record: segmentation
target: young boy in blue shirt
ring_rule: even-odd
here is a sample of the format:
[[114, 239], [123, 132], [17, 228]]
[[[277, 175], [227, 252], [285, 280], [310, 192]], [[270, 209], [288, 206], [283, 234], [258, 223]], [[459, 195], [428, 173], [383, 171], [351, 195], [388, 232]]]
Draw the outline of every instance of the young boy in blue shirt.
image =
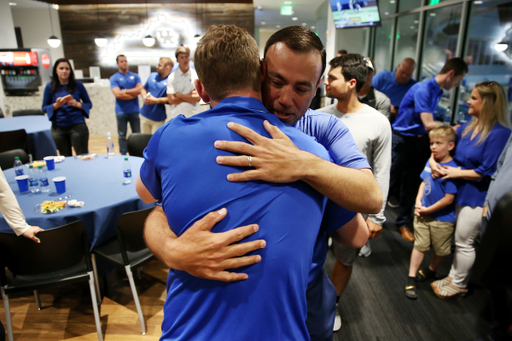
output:
[[[405, 295], [409, 298], [413, 299], [417, 298], [415, 281], [421, 281], [433, 278], [440, 264], [445, 256], [451, 253], [451, 244], [455, 223], [455, 206], [454, 201], [457, 190], [455, 182], [451, 179], [433, 178], [428, 160], [421, 176], [423, 180], [420, 186], [416, 200], [415, 208], [414, 227], [415, 242], [411, 257], [407, 284], [405, 288]], [[454, 149], [456, 133], [450, 126], [442, 126], [429, 131], [430, 147], [433, 158], [443, 166], [457, 167], [449, 152]], [[423, 260], [425, 252], [429, 250], [431, 245], [433, 250], [432, 260], [429, 267], [417, 271]]]

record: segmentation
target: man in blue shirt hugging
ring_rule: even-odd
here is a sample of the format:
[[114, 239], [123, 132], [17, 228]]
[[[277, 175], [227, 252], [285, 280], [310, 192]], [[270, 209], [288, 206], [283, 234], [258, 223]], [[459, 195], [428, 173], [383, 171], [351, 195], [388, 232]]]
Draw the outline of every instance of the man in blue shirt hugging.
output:
[[[228, 283], [213, 281], [195, 277], [185, 272], [170, 269], [167, 285], [167, 298], [164, 308], [164, 321], [162, 325], [162, 340], [273, 340], [309, 340], [306, 324], [306, 294], [314, 248], [325, 211], [326, 231], [335, 231], [349, 221], [363, 219], [358, 215], [350, 214], [335, 205], [326, 204], [326, 198], [304, 182], [284, 184], [262, 182], [230, 182], [227, 178], [230, 173], [252, 166], [252, 157], [245, 157], [245, 164], [240, 167], [216, 165], [218, 155], [229, 156], [233, 154], [217, 150], [214, 146], [216, 140], [245, 141], [242, 137], [232, 132], [227, 126], [233, 122], [243, 125], [264, 136], [276, 125], [299, 148], [325, 159], [329, 157], [325, 149], [295, 128], [282, 124], [275, 115], [268, 112], [261, 102], [261, 73], [258, 48], [253, 38], [245, 31], [234, 26], [219, 25], [210, 28], [199, 43], [195, 55], [196, 69], [199, 76], [196, 87], [201, 98], [212, 105], [213, 109], [190, 118], [180, 116], [170, 121], [155, 133], [145, 152], [145, 157], [136, 186], [139, 194], [146, 203], [160, 200], [172, 230], [179, 236], [207, 213], [219, 209], [226, 217], [213, 228], [214, 232], [228, 231], [239, 226], [257, 223], [262, 227], [247, 240], [264, 239], [267, 247], [255, 253], [261, 260], [260, 264], [241, 269], [248, 275], [245, 281]], [[320, 75], [322, 66], [317, 64]]]

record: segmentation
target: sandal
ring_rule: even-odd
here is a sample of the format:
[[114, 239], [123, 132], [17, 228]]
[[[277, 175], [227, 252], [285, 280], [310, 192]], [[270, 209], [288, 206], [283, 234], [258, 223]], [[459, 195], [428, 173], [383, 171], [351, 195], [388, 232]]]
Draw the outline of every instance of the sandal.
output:
[[415, 282], [415, 278], [413, 277], [408, 277], [408, 281], [406, 286], [405, 289], [405, 296], [411, 299], [416, 299], [417, 297], [416, 287]]
[[446, 286], [450, 284], [451, 284], [452, 280], [451, 279], [447, 279], [447, 277], [444, 278], [436, 281], [435, 281], [431, 283], [431, 287], [434, 291], [437, 289], [441, 289], [441, 288]]
[[427, 267], [423, 269], [421, 269], [417, 272], [416, 279], [419, 282], [425, 281], [431, 279], [435, 277], [436, 273], [436, 272], [431, 270], [429, 269], [431, 268]]
[[465, 297], [468, 291], [467, 289], [464, 289], [456, 287], [452, 285], [447, 285], [433, 291], [435, 292], [436, 296], [442, 299], [453, 299], [455, 298], [460, 299]]

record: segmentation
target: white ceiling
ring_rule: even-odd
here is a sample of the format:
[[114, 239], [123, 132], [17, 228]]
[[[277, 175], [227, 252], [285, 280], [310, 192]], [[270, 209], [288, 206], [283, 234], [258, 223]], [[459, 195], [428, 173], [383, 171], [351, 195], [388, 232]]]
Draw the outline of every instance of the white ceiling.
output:
[[[254, 0], [255, 12], [255, 26], [261, 28], [276, 29], [288, 26], [297, 25], [303, 25], [309, 28], [312, 26], [316, 26], [316, 11], [323, 1], [305, 0], [290, 0], [294, 13], [292, 16], [284, 16], [280, 15], [281, 6], [285, 5], [285, 0]], [[291, 20], [295, 17], [298, 20]], [[259, 6], [261, 6], [262, 10], [259, 10]], [[263, 21], [266, 24], [262, 24]]]

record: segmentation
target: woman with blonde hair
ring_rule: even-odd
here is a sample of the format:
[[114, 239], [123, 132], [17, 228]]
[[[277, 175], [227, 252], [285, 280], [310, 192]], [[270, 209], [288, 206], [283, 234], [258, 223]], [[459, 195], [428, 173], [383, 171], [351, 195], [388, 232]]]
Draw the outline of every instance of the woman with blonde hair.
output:
[[491, 176], [495, 173], [498, 159], [511, 133], [507, 99], [503, 87], [494, 81], [477, 83], [468, 101], [469, 113], [473, 118], [470, 122], [464, 123], [457, 130], [456, 146], [454, 160], [460, 167], [440, 166], [431, 160], [431, 164], [439, 174], [433, 171], [433, 176], [441, 175], [443, 179], [458, 178], [457, 192], [457, 218], [455, 234], [456, 249], [452, 266], [448, 277], [434, 282], [431, 285], [436, 295], [444, 299], [464, 297], [467, 293], [468, 276], [474, 262], [475, 256], [474, 241], [479, 232], [485, 198], [490, 182]]

